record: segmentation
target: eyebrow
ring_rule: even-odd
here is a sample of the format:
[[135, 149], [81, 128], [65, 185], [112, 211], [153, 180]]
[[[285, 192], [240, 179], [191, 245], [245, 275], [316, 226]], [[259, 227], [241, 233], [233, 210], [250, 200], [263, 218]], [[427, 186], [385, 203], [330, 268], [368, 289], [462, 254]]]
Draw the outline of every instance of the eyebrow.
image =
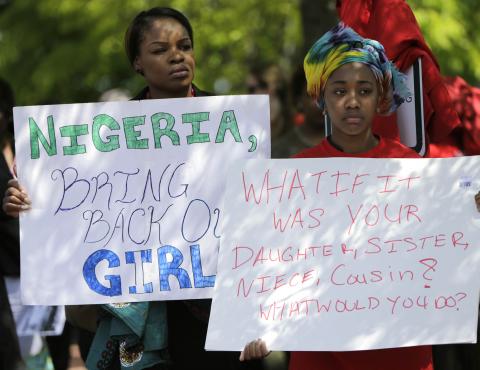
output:
[[[150, 45], [159, 44], [164, 45], [169, 43], [169, 41], [155, 40], [151, 42], [150, 41]], [[189, 37], [185, 37], [183, 38], [178, 40], [177, 42], [183, 42], [187, 41], [191, 42], [191, 41]]]
[[151, 42], [150, 41], [149, 45], [154, 45], [158, 44], [163, 45], [168, 44], [168, 41], [160, 41], [156, 40]]

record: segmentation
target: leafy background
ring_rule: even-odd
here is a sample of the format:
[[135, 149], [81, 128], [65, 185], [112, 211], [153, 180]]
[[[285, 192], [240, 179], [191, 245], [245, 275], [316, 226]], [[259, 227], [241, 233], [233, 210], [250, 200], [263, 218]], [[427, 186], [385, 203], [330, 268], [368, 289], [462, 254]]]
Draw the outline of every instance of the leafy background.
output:
[[[287, 80], [301, 61], [306, 50], [313, 40], [337, 22], [334, 1], [290, 0], [169, 0], [0, 0], [0, 75], [14, 86], [18, 105], [28, 105], [96, 101], [103, 91], [113, 88], [125, 88], [133, 94], [143, 86], [142, 79], [131, 70], [123, 50], [123, 35], [130, 21], [139, 11], [156, 6], [171, 6], [183, 11], [191, 20], [194, 30], [197, 67], [195, 82], [204, 89], [224, 93], [245, 93], [245, 81], [249, 71], [277, 64]], [[459, 75], [475, 86], [480, 82], [480, 39], [477, 33], [476, 20], [480, 19], [480, 2], [476, 0], [409, 0], [426, 39], [438, 59], [443, 75]]]

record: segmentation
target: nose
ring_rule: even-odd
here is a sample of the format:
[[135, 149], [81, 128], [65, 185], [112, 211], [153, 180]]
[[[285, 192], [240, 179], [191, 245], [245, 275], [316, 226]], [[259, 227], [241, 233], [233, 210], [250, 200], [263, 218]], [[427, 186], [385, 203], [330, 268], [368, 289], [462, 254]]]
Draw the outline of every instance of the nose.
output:
[[173, 63], [178, 63], [183, 61], [184, 59], [183, 51], [177, 48], [173, 48], [170, 57], [170, 62]]
[[346, 108], [351, 109], [355, 109], [359, 107], [359, 97], [356, 91], [350, 91], [347, 95], [345, 105], [346, 103]]

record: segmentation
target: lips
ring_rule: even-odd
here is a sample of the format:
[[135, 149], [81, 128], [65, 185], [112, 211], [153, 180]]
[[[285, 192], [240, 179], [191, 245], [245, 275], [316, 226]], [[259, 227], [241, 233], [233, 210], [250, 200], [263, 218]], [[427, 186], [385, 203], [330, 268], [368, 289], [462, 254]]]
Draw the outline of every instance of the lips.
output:
[[358, 124], [362, 122], [363, 121], [363, 117], [358, 115], [348, 115], [343, 118], [344, 121], [349, 124]]
[[184, 78], [188, 76], [189, 76], [189, 70], [187, 67], [183, 66], [179, 66], [179, 67], [174, 68], [170, 71], [169, 75], [173, 78]]

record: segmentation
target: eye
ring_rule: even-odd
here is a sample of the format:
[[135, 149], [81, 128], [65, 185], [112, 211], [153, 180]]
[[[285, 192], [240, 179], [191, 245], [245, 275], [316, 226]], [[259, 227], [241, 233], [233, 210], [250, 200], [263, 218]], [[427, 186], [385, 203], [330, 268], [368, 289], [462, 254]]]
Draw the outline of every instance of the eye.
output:
[[370, 88], [364, 88], [360, 90], [360, 94], [363, 95], [369, 95], [371, 94], [373, 90]]
[[151, 50], [151, 53], [154, 54], [160, 54], [165, 53], [167, 49], [163, 47], [157, 47], [159, 48], [155, 48]]
[[345, 95], [346, 91], [346, 89], [340, 88], [336, 89], [333, 92], [334, 94], [338, 96], [342, 96]]
[[192, 49], [192, 46], [190, 42], [184, 42], [186, 43], [182, 43], [179, 47], [180, 49], [184, 51], [188, 51]]

